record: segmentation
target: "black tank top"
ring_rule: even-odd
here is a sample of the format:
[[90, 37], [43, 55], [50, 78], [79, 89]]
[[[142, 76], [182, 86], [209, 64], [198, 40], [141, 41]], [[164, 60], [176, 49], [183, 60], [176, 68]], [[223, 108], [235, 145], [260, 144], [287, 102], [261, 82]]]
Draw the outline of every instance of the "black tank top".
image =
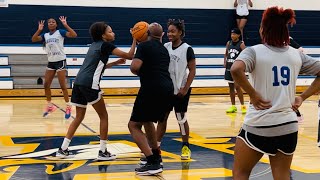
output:
[[228, 54], [226, 62], [226, 69], [229, 70], [230, 70], [233, 63], [240, 53], [242, 51], [240, 46], [241, 46], [242, 41], [238, 40], [240, 41], [236, 42], [229, 41], [228, 52]]

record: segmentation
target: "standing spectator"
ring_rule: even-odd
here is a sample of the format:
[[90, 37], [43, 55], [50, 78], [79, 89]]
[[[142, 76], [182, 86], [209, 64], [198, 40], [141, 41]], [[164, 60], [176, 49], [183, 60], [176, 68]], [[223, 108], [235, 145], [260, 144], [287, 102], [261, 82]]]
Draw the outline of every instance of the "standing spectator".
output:
[[245, 25], [246, 25], [248, 19], [249, 11], [248, 6], [253, 7], [253, 4], [251, 0], [235, 0], [234, 5], [235, 8], [236, 6], [236, 17], [237, 25], [241, 32], [241, 36], [242, 42], [244, 38], [243, 37], [244, 33], [243, 33]]

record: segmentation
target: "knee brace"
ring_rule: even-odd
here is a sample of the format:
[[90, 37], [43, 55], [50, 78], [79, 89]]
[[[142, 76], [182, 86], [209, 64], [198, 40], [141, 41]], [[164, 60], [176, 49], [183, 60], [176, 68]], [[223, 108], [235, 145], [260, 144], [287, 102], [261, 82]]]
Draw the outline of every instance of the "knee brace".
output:
[[181, 134], [184, 135], [186, 135], [186, 133], [184, 125], [187, 120], [186, 113], [176, 113], [176, 117], [181, 130]]

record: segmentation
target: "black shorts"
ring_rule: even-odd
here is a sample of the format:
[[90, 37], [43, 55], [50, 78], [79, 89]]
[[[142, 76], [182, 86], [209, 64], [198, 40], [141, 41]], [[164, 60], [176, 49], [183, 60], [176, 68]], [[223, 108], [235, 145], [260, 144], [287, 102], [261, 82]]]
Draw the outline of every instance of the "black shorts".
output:
[[225, 72], [224, 79], [230, 83], [234, 83], [234, 81], [231, 74], [230, 70], [227, 70], [226, 68]]
[[53, 70], [57, 71], [66, 70], [66, 60], [60, 60], [62, 61], [52, 62], [48, 62], [47, 69], [48, 70]]
[[175, 112], [187, 112], [189, 101], [191, 93], [191, 89], [190, 87], [187, 93], [184, 97], [179, 97], [175, 95], [174, 98], [174, 108]]
[[134, 103], [134, 105], [131, 116], [130, 121], [139, 122], [161, 122], [165, 120], [167, 114], [172, 110], [173, 106], [173, 97], [174, 99], [173, 93], [171, 94], [146, 93], [145, 93], [144, 93], [140, 91], [139, 92]]
[[87, 104], [94, 104], [98, 102], [101, 99], [103, 92], [102, 90], [98, 90], [83, 86], [78, 85], [74, 85], [72, 91], [71, 100], [71, 104], [78, 107], [86, 108]]
[[244, 16], [236, 15], [236, 19], [248, 19], [248, 16]]
[[254, 150], [268, 155], [275, 156], [278, 151], [286, 155], [292, 155], [294, 152], [296, 148], [298, 137], [298, 132], [280, 136], [270, 137], [259, 136], [248, 132], [242, 129], [237, 137], [238, 138], [242, 139], [247, 145], [248, 146]]

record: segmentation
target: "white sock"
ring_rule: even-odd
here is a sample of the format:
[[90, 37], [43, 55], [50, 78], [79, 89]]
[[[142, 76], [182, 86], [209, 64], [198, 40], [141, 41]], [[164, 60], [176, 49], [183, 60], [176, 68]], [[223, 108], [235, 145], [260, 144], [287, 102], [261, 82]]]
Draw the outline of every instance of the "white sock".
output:
[[71, 106], [70, 102], [66, 102], [66, 106]]
[[160, 147], [161, 143], [162, 142], [157, 142], [157, 146]]
[[66, 150], [68, 148], [71, 141], [70, 139], [64, 138], [64, 140], [61, 147], [62, 150]]
[[100, 140], [100, 150], [104, 153], [106, 151], [106, 147], [107, 141], [105, 140]]
[[52, 105], [51, 101], [47, 101], [47, 105], [49, 106], [53, 106]]

